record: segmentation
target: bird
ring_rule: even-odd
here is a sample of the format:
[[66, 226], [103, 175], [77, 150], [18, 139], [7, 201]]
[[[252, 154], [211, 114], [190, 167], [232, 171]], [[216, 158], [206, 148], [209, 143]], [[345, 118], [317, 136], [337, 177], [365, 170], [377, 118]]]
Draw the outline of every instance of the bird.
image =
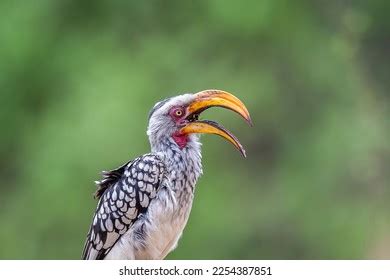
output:
[[203, 174], [200, 135], [209, 134], [219, 135], [231, 143], [246, 157], [245, 150], [237, 138], [229, 131], [215, 121], [205, 120], [200, 120], [200, 114], [207, 109], [213, 107], [221, 107], [234, 111], [240, 115], [252, 126], [252, 121], [248, 110], [242, 101], [232, 94], [221, 90], [210, 89], [194, 93], [188, 93], [169, 98], [159, 102], [153, 107], [149, 114], [147, 133], [151, 148], [151, 152], [129, 161], [118, 168], [108, 171], [103, 171], [101, 180], [95, 182], [97, 186], [95, 197], [98, 201], [86, 239], [81, 259], [90, 260], [162, 260], [176, 247], [188, 220], [193, 202], [197, 180]]

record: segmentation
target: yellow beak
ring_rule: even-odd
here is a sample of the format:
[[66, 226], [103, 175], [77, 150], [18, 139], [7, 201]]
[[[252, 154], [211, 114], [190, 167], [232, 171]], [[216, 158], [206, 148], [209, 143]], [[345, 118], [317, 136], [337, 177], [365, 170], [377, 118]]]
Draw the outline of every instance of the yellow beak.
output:
[[205, 90], [195, 94], [196, 98], [195, 101], [190, 104], [188, 108], [188, 113], [191, 114], [197, 113], [198, 114], [211, 107], [221, 107], [232, 110], [242, 116], [251, 126], [253, 125], [251, 120], [250, 115], [246, 107], [241, 100], [240, 100], [232, 94], [221, 90]]
[[[196, 98], [187, 108], [187, 114], [190, 120], [192, 116], [199, 114], [210, 107], [221, 107], [232, 110], [240, 115], [252, 126], [252, 123], [249, 112], [243, 103], [235, 96], [227, 92], [219, 90], [206, 90], [195, 94]], [[224, 138], [235, 146], [245, 158], [246, 156], [245, 150], [239, 141], [233, 134], [217, 123], [212, 121], [199, 121], [196, 119], [188, 122], [180, 131], [181, 134], [191, 134], [195, 133], [212, 134], [218, 135]]]

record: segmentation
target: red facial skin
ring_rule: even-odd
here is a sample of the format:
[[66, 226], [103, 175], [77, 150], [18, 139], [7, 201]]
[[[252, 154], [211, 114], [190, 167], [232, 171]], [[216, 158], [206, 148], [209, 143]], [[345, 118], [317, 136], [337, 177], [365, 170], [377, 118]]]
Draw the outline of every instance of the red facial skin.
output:
[[[169, 112], [169, 114], [178, 126], [185, 125], [183, 124], [187, 123], [186, 116], [186, 111], [184, 107], [178, 106], [174, 106]], [[188, 140], [188, 135], [182, 134], [178, 131], [176, 131], [172, 136], [172, 137], [178, 146], [182, 149], [187, 146]]]
[[177, 131], [176, 133], [172, 135], [172, 137], [176, 143], [181, 149], [185, 148], [188, 142], [188, 136], [183, 134], [179, 134]]

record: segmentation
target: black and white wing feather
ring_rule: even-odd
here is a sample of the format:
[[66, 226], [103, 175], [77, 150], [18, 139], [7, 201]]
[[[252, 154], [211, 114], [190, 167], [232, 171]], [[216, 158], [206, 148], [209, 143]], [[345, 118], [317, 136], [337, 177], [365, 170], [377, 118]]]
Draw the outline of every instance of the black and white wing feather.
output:
[[98, 206], [94, 215], [92, 224], [88, 233], [82, 256], [83, 259], [104, 259], [109, 252], [122, 235], [127, 232], [134, 223], [142, 214], [146, 212], [150, 203], [156, 196], [162, 181], [165, 175], [165, 166], [161, 159], [156, 155], [148, 154], [129, 162], [114, 170], [103, 172], [103, 179], [97, 182], [98, 188], [94, 196], [99, 198]]

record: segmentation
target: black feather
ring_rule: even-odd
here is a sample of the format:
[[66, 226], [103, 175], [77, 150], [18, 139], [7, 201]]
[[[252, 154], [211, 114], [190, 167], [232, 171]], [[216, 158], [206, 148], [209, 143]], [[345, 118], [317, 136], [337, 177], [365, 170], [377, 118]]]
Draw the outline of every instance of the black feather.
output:
[[118, 168], [108, 171], [102, 171], [102, 176], [104, 177], [100, 181], [96, 181], [97, 189], [94, 194], [95, 199], [99, 199], [105, 192], [108, 188], [118, 181], [122, 176], [126, 167], [127, 166], [133, 161], [129, 161], [123, 165]]
[[[166, 171], [163, 163], [157, 155], [148, 154], [127, 163], [116, 169], [108, 171], [104, 171], [102, 180], [97, 182], [98, 188], [94, 196], [99, 200], [92, 224], [88, 233], [82, 256], [83, 259], [104, 259], [123, 234], [139, 219], [146, 213], [151, 201], [156, 197], [163, 177]], [[146, 174], [147, 178], [152, 178], [153, 182], [143, 180], [144, 176], [139, 180], [137, 175], [140, 173]], [[141, 197], [148, 197], [147, 205], [142, 203]], [[149, 165], [148, 172], [140, 167], [141, 163], [144, 166]], [[146, 184], [150, 184], [153, 188], [146, 188]], [[141, 188], [138, 183], [142, 180]], [[123, 206], [117, 208], [118, 204]]]

